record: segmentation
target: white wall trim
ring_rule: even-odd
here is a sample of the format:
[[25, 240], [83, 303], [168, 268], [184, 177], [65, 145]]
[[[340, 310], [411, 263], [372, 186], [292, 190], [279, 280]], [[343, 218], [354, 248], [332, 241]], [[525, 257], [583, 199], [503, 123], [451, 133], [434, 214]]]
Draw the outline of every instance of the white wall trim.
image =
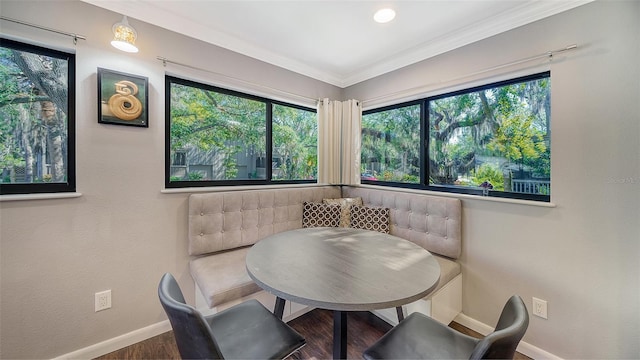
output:
[[[521, 341], [517, 349], [518, 352], [534, 359], [540, 359], [561, 360], [563, 359], [555, 355], [533, 345], [523, 341]], [[494, 328], [470, 317], [462, 313], [461, 313], [453, 320], [456, 322], [483, 335], [487, 335], [494, 330]]]
[[[54, 358], [53, 360], [72, 359], [90, 359], [98, 357], [167, 332], [171, 330], [171, 326], [168, 320], [163, 321], [104, 341]], [[529, 357], [536, 359], [543, 359], [562, 360], [562, 358], [521, 340], [517, 351]], [[461, 313], [453, 320], [460, 324], [483, 335], [489, 334], [494, 328]], [[298, 316], [307, 312], [310, 308], [300, 314], [296, 314]]]
[[542, 207], [553, 208], [557, 207], [556, 203], [538, 201], [507, 198], [483, 196], [468, 194], [463, 194], [429, 190], [405, 188], [378, 185], [360, 184], [354, 186], [358, 187], [390, 191], [401, 192], [414, 193], [426, 195], [448, 197], [458, 198], [462, 200], [466, 199], [471, 200], [505, 203], [523, 205]]
[[54, 360], [69, 359], [92, 359], [112, 352], [142, 341], [146, 340], [152, 337], [162, 334], [171, 330], [171, 326], [168, 319], [164, 321], [139, 329], [133, 331], [78, 350], [54, 358]]
[[334, 186], [340, 186], [339, 184], [317, 183], [302, 183], [300, 184], [288, 184], [266, 185], [257, 185], [235, 186], [224, 186], [196, 187], [174, 188], [167, 188], [159, 190], [163, 194], [195, 193], [208, 192], [221, 192], [236, 191], [259, 190], [267, 190], [285, 188], [304, 188], [311, 187]]
[[4, 195], [0, 195], [0, 202], [9, 201], [15, 201], [38, 200], [61, 199], [74, 198], [81, 197], [83, 193], [75, 192], [61, 192], [57, 193], [40, 193], [22, 194]]

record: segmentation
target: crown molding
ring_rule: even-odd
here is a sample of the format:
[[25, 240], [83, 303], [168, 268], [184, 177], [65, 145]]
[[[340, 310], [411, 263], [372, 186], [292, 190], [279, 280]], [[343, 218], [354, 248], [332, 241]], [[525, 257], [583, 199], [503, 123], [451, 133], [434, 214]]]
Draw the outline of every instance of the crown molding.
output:
[[362, 67], [362, 71], [357, 72], [348, 76], [342, 80], [342, 87], [347, 87], [358, 83], [433, 57], [464, 46], [545, 18], [594, 1], [595, 0], [580, 0], [576, 1], [529, 1], [516, 8], [511, 9], [480, 23], [473, 24], [435, 40], [423, 43], [396, 56]]
[[591, 2], [595, 0], [526, 1], [519, 6], [503, 12], [487, 20], [470, 25], [434, 40], [422, 43], [404, 52], [360, 67], [359, 71], [345, 75], [310, 66], [300, 61], [280, 55], [267, 49], [230, 35], [221, 31], [216, 31], [183, 18], [156, 6], [152, 6], [145, 1], [81, 0], [84, 2], [152, 24], [232, 51], [300, 74], [344, 89], [353, 85], [401, 68], [513, 29], [574, 8]]

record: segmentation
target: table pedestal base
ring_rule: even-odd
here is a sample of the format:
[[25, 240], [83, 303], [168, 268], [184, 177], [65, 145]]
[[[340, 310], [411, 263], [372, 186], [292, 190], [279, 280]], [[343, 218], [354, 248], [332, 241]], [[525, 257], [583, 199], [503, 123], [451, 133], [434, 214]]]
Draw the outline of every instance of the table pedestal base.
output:
[[334, 341], [333, 346], [333, 359], [347, 359], [347, 312], [343, 311], [339, 311], [335, 310], [334, 313], [333, 337]]
[[[333, 318], [334, 322], [333, 327], [333, 359], [347, 359], [347, 312], [335, 310], [333, 314]], [[281, 320], [283, 317], [284, 309], [286, 300], [276, 296], [276, 299], [273, 313]], [[397, 315], [400, 323], [404, 318], [404, 315], [402, 307], [396, 307]]]
[[285, 304], [285, 300], [279, 297], [276, 297], [276, 299], [273, 313], [280, 319], [282, 320], [284, 311]]

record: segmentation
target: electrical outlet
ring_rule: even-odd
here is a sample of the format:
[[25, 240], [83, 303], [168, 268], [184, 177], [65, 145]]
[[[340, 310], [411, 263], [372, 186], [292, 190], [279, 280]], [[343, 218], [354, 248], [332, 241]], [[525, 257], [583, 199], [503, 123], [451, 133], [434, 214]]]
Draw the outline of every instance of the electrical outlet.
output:
[[111, 308], [111, 290], [107, 290], [101, 292], [95, 293], [95, 312], [101, 311], [104, 310]]
[[533, 311], [533, 315], [546, 319], [548, 318], [547, 315], [547, 301], [543, 300], [533, 297], [532, 299]]

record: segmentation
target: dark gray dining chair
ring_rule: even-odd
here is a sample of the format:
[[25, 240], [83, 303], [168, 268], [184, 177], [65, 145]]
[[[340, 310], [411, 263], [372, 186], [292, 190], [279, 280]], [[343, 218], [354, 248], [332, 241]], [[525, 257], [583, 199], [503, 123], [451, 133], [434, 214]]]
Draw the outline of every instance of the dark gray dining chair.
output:
[[519, 296], [515, 295], [509, 299], [504, 307], [494, 332], [480, 339], [463, 334], [420, 313], [413, 313], [386, 334], [373, 345], [364, 351], [364, 358], [368, 360], [379, 359], [513, 359], [517, 346], [527, 330], [529, 318], [525, 304]]
[[181, 290], [174, 277], [167, 272], [161, 279], [158, 289], [158, 295], [161, 303], [170, 321], [179, 352], [183, 359], [283, 359], [293, 354], [306, 344], [305, 339], [297, 332], [275, 316], [256, 300], [250, 300], [209, 316], [204, 316], [195, 308], [186, 304]]

